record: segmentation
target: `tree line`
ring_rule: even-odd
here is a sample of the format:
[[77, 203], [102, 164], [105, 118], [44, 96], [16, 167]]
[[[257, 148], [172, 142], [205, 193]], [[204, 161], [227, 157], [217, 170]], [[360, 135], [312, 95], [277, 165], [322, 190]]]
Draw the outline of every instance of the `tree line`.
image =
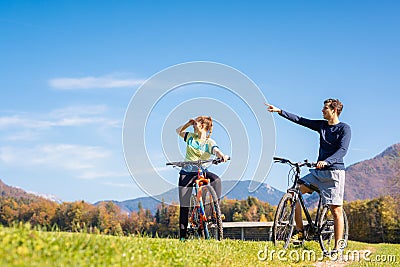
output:
[[389, 195], [369, 200], [358, 200], [345, 203], [344, 206], [349, 223], [349, 239], [359, 241], [371, 243], [400, 243], [400, 195]]
[[[124, 212], [114, 202], [102, 202], [96, 206], [82, 201], [58, 203], [41, 198], [21, 198], [0, 196], [0, 224], [10, 226], [17, 222], [28, 222], [33, 226], [39, 226], [43, 229], [76, 232], [85, 232], [98, 234], [121, 235], [128, 235], [135, 234], [164, 237], [177, 237], [178, 231], [179, 207], [175, 205], [166, 205], [163, 201], [158, 207], [154, 215], [139, 203], [137, 212]], [[391, 196], [386, 196], [370, 200], [361, 200], [345, 203], [344, 207], [349, 221], [350, 239], [365, 242], [383, 242], [400, 243], [400, 208], [399, 197]], [[221, 211], [225, 216], [225, 221], [272, 221], [276, 207], [251, 196], [244, 200], [237, 200], [223, 199], [220, 203]]]
[[[178, 236], [179, 209], [178, 205], [166, 205], [163, 201], [158, 207], [153, 215], [149, 209], [144, 209], [140, 202], [138, 206], [138, 211], [130, 212], [123, 212], [119, 206], [112, 202], [102, 202], [97, 205], [93, 205], [82, 201], [58, 203], [50, 201], [39, 197], [32, 198], [4, 197], [0, 198], [0, 224], [7, 226], [11, 226], [16, 222], [28, 222], [33, 226], [39, 226], [43, 229], [56, 229], [61, 231], [78, 232], [86, 232], [99, 234], [122, 235], [138, 234], [145, 235], [165, 237], [173, 237]], [[221, 211], [225, 216], [227, 221], [266, 221], [272, 219], [274, 207], [268, 204], [250, 196], [247, 200], [231, 200], [225, 199], [221, 201]]]

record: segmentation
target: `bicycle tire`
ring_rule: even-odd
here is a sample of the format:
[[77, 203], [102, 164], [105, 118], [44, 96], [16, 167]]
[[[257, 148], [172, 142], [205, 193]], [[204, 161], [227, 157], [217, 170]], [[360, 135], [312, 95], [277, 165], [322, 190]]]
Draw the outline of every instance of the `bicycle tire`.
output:
[[[206, 238], [221, 240], [223, 239], [223, 230], [221, 214], [219, 203], [217, 195], [215, 191], [211, 185], [206, 185], [202, 187], [202, 198], [206, 220], [207, 221], [203, 221], [203, 236]], [[208, 237], [206, 236], [208, 231]]]
[[[321, 249], [325, 252], [329, 252], [333, 249], [335, 245], [334, 230], [334, 222], [332, 213], [329, 207], [325, 206], [322, 211], [318, 226], [319, 226], [319, 242]], [[348, 236], [348, 224], [347, 215], [343, 209], [343, 217], [344, 225], [342, 241], [341, 240], [340, 249], [343, 250], [347, 246]]]
[[190, 198], [190, 202], [188, 216], [189, 216], [188, 221], [188, 228], [187, 233], [188, 239], [192, 239], [196, 238], [196, 239], [200, 238], [199, 229], [201, 228], [200, 225], [200, 216], [197, 206], [196, 208], [197, 199], [196, 201], [196, 197], [193, 193]]
[[279, 245], [280, 243], [284, 242], [284, 249], [287, 249], [290, 243], [293, 231], [295, 224], [294, 222], [295, 218], [294, 214], [295, 208], [295, 204], [293, 201], [293, 197], [291, 193], [286, 193], [281, 199], [279, 203], [275, 214], [273, 227], [272, 231], [273, 241], [275, 246]]

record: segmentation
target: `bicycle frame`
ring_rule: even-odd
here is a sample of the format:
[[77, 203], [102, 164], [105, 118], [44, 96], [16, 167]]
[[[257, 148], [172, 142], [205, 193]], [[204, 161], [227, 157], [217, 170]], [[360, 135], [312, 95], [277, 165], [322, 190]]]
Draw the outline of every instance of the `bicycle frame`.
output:
[[[322, 200], [320, 195], [319, 194], [319, 199], [316, 216], [314, 221], [313, 221], [309, 212], [306, 206], [305, 207], [305, 202], [302, 194], [298, 186], [294, 189], [291, 188], [287, 190], [288, 193], [292, 193], [294, 198], [294, 205], [298, 201], [300, 202], [301, 208], [304, 212], [310, 229], [312, 234], [316, 234], [318, 230], [318, 222], [320, 218], [320, 214], [322, 207]], [[290, 216], [294, 216], [294, 212], [293, 211], [293, 215]]]
[[[198, 214], [200, 214], [199, 222], [200, 226], [198, 227], [203, 228], [203, 222], [208, 220], [207, 219], [205, 215], [204, 203], [202, 197], [202, 186], [205, 185], [209, 184], [210, 180], [205, 178], [206, 177], [201, 174], [205, 171], [199, 168], [198, 171], [197, 178], [194, 183], [194, 187], [196, 199], [196, 204], [195, 208], [190, 216], [190, 218], [189, 222], [190, 222], [192, 226], [196, 226], [195, 221], [196, 209], [198, 210]], [[205, 228], [205, 234], [207, 239], [209, 238], [209, 234], [208, 229]]]
[[[201, 235], [207, 239], [213, 236], [220, 240], [222, 239], [223, 235], [222, 221], [217, 197], [216, 193], [210, 184], [210, 179], [206, 178], [206, 169], [204, 169], [203, 164], [210, 163], [216, 165], [224, 161], [221, 158], [215, 158], [217, 159], [179, 162], [169, 162], [165, 164], [176, 167], [183, 167], [187, 165], [192, 165], [197, 166], [197, 177], [194, 182], [191, 197], [189, 220], [189, 229], [192, 231], [201, 230]], [[206, 202], [209, 195], [210, 199], [210, 210], [208, 213], [208, 207]], [[202, 199], [205, 195], [207, 199]], [[209, 212], [213, 212], [210, 215]], [[215, 232], [211, 232], [212, 229]]]
[[[301, 206], [301, 208], [304, 212], [310, 229], [312, 234], [316, 234], [318, 231], [318, 222], [320, 218], [320, 213], [322, 209], [322, 200], [321, 196], [319, 192], [317, 192], [319, 198], [316, 216], [314, 222], [312, 219], [307, 207], [306, 207], [303, 195], [300, 190], [300, 186], [298, 182], [300, 178], [301, 168], [302, 166], [306, 166], [310, 167], [315, 163], [308, 163], [308, 161], [303, 162], [305, 163], [298, 163], [294, 164], [290, 162], [290, 163], [295, 169], [294, 179], [293, 184], [287, 191], [287, 193], [291, 193], [293, 196], [293, 204], [297, 203], [297, 201], [299, 201]], [[294, 211], [290, 218], [291, 220], [293, 215], [294, 217]]]

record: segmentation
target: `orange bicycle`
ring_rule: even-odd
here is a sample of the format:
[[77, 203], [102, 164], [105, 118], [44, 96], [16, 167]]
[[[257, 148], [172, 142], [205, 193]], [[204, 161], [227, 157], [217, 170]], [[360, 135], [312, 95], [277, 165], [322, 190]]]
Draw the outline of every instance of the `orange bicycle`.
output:
[[221, 213], [217, 195], [214, 189], [210, 184], [210, 180], [205, 177], [206, 172], [202, 165], [209, 163], [214, 164], [218, 164], [222, 162], [222, 159], [216, 158], [218, 159], [193, 161], [175, 162], [170, 162], [165, 164], [177, 167], [183, 167], [187, 165], [198, 166], [198, 171], [197, 178], [193, 184], [192, 194], [190, 200], [189, 215], [188, 236], [199, 238], [221, 240], [223, 237], [223, 231]]

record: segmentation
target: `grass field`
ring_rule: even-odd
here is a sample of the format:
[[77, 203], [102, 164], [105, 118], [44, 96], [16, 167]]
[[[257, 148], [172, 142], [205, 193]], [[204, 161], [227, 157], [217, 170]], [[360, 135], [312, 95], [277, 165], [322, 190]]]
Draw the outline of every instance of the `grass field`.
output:
[[[345, 252], [361, 251], [366, 259], [355, 260], [350, 256], [350, 261], [331, 261], [326, 258], [320, 260], [321, 252], [317, 243], [307, 241], [302, 248], [292, 248], [287, 251], [281, 252], [279, 247], [274, 247], [271, 242], [258, 242], [231, 240], [225, 240], [220, 242], [211, 240], [189, 240], [185, 242], [181, 242], [176, 239], [168, 239], [141, 237], [120, 237], [79, 233], [50, 232], [31, 230], [29, 225], [20, 225], [10, 228], [0, 226], [0, 266], [268, 266], [396, 266], [400, 261], [400, 244], [370, 244], [355, 242], [349, 242], [349, 247]], [[371, 250], [371, 255], [364, 254]]]

